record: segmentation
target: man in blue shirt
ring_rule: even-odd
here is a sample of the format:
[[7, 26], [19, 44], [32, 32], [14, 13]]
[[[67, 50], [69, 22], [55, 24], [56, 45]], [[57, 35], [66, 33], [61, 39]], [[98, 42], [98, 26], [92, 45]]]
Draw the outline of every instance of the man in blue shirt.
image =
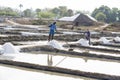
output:
[[56, 22], [53, 22], [50, 26], [49, 24], [50, 30], [48, 40], [48, 41], [53, 40], [55, 32], [56, 30], [57, 32], [56, 27]]

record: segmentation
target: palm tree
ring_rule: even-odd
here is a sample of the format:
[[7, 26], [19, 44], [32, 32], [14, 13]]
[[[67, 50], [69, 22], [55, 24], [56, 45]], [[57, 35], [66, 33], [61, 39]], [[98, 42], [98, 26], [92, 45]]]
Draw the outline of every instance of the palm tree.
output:
[[22, 13], [21, 8], [24, 6], [21, 4], [19, 5], [20, 9], [20, 16], [22, 16]]

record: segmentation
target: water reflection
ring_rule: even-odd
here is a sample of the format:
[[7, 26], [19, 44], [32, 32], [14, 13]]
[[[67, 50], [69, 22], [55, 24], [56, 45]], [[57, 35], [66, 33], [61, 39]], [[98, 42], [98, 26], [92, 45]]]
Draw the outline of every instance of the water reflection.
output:
[[48, 66], [52, 66], [53, 62], [52, 59], [52, 55], [48, 54], [47, 56], [47, 60]]
[[88, 58], [87, 57], [83, 57], [83, 59], [87, 64]]
[[55, 53], [39, 52], [39, 54], [28, 54], [24, 53], [16, 54], [10, 54], [7, 56], [11, 56], [16, 57], [12, 59], [15, 61], [17, 61], [31, 63], [42, 65], [46, 65], [56, 67], [56, 66], [58, 67], [71, 69], [75, 70], [79, 70], [87, 72], [93, 72], [105, 74], [114, 75], [119, 75], [120, 77], [120, 68], [119, 70], [120, 65], [120, 61], [112, 61], [100, 59], [95, 58], [93, 59], [94, 58], [82, 57], [82, 58], [77, 56], [77, 57], [70, 56], [66, 55], [56, 55], [60, 53]]

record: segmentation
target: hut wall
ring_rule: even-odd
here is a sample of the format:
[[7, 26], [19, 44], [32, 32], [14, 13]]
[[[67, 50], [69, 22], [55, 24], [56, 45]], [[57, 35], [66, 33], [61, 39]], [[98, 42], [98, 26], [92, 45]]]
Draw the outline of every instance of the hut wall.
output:
[[94, 24], [94, 21], [90, 19], [90, 18], [83, 14], [80, 14], [73, 22], [75, 26], [83, 25], [86, 26], [90, 26]]

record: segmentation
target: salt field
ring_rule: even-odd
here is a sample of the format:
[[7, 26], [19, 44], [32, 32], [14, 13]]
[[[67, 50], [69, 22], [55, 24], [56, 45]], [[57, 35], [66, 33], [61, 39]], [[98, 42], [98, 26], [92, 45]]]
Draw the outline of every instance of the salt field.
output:
[[[4, 59], [7, 60], [5, 59], [9, 60], [9, 59], [11, 60], [23, 62], [38, 64], [43, 65], [48, 65], [49, 61], [48, 63], [48, 60], [51, 56], [52, 60], [52, 66], [62, 67], [65, 68], [77, 70], [80, 70], [88, 72], [94, 72], [107, 74], [114, 75], [119, 75], [120, 71], [119, 69], [120, 65], [119, 61], [113, 61], [113, 62], [108, 60], [108, 61], [99, 60], [95, 59], [97, 60], [91, 60], [90, 58], [88, 59], [84, 57], [85, 58], [77, 58], [66, 56], [68, 55], [64, 56], [52, 55], [50, 54], [52, 53], [46, 54], [46, 52], [38, 52], [41, 54], [28, 54], [24, 53], [14, 54], [5, 54], [0, 56], [0, 59]], [[59, 61], [64, 60], [61, 62]], [[101, 65], [103, 66], [100, 66]]]
[[[54, 40], [50, 41], [47, 40], [48, 36], [48, 32], [49, 32], [47, 28], [43, 28], [43, 26], [37, 26], [35, 29], [34, 26], [30, 26], [28, 25], [23, 28], [21, 24], [21, 28], [17, 27], [8, 26], [4, 28], [3, 29], [1, 36], [0, 55], [0, 80], [37, 80], [41, 79], [44, 80], [48, 80], [52, 79], [54, 80], [58, 80], [58, 78], [64, 80], [86, 80], [105, 79], [109, 79], [105, 77], [99, 77], [99, 75], [110, 76], [114, 78], [114, 77], [118, 77], [117, 80], [120, 76], [120, 68], [119, 70], [120, 64], [120, 49], [119, 45], [120, 43], [115, 43], [120, 41], [119, 40], [119, 36], [114, 37], [112, 36], [108, 38], [107, 37], [93, 38], [92, 44], [93, 43], [95, 43], [94, 40], [100, 43], [97, 44], [99, 45], [89, 45], [89, 41], [84, 38], [83, 35], [85, 34], [78, 32], [80, 31], [70, 31], [66, 30], [66, 31], [60, 28], [61, 32], [60, 33], [56, 33], [55, 38]], [[27, 64], [31, 64], [41, 66], [47, 66], [49, 70], [49, 67], [54, 69], [58, 68], [62, 69], [66, 69], [69, 72], [76, 70], [81, 73], [84, 72], [84, 75], [80, 76], [74, 74], [64, 73], [60, 73], [59, 71], [51, 72], [53, 71], [45, 71], [48, 69], [40, 70], [34, 69], [30, 69], [26, 67], [22, 67], [17, 65], [20, 61], [22, 65]], [[100, 33], [98, 32], [94, 32], [93, 30], [92, 35], [100, 35]], [[9, 64], [8, 65], [9, 61], [15, 65], [13, 65]], [[90, 76], [86, 76], [87, 73], [90, 73]], [[9, 32], [9, 34], [6, 33]], [[16, 34], [17, 31], [17, 36]], [[3, 62], [5, 61], [6, 63]]]

